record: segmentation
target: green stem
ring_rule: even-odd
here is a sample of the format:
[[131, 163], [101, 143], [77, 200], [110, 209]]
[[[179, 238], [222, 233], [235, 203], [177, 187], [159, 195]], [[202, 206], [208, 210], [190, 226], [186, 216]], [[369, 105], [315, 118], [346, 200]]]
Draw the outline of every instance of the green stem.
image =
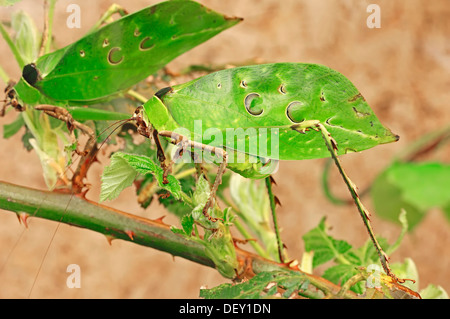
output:
[[334, 196], [331, 191], [329, 187], [328, 178], [329, 178], [330, 168], [333, 161], [332, 159], [327, 159], [323, 170], [322, 179], [322, 187], [324, 191], [325, 195], [328, 199], [328, 200], [334, 204], [338, 205], [342, 205], [347, 203], [347, 201], [341, 199]]
[[90, 30], [88, 33], [91, 33], [97, 31], [100, 27], [101, 29], [102, 24], [107, 23], [110, 18], [116, 13], [119, 13], [122, 17], [126, 15], [127, 15], [127, 13], [125, 9], [119, 5], [113, 3]]
[[10, 80], [10, 77], [9, 76], [3, 68], [3, 67], [0, 66], [0, 78], [4, 81], [5, 85], [6, 83], [7, 85]]
[[133, 90], [129, 90], [128, 89], [127, 94], [139, 101], [143, 103], [147, 102], [148, 100], [149, 99], [144, 96]]
[[[76, 226], [89, 229], [106, 235], [110, 238], [131, 241], [135, 243], [168, 252], [173, 255], [182, 257], [207, 266], [214, 267], [213, 263], [207, 256], [202, 245], [186, 239], [172, 232], [169, 226], [157, 221], [153, 221], [115, 210], [70, 194], [64, 194], [53, 192], [46, 192], [22, 187], [6, 183], [0, 182], [0, 208], [7, 210], [26, 213], [33, 217], [43, 218]], [[131, 231], [134, 235], [130, 237]]]
[[0, 21], [0, 32], [10, 48], [16, 60], [19, 65], [20, 69], [24, 69], [23, 68], [25, 65], [25, 63], [23, 59], [16, 46], [12, 40], [10, 36], [4, 27], [4, 26]]
[[[259, 255], [264, 258], [270, 259], [270, 255], [267, 251], [263, 249], [259, 243], [250, 239], [254, 239], [254, 238], [247, 230], [242, 224], [239, 219], [235, 219], [233, 222], [238, 230], [244, 238], [244, 239], [249, 240], [249, 243], [257, 253]], [[239, 209], [236, 205], [228, 200], [225, 196], [221, 196], [219, 195], [222, 201], [233, 210], [240, 219], [242, 219], [242, 214]]]
[[406, 148], [398, 155], [396, 157], [396, 161], [406, 162], [410, 162], [415, 160], [419, 157], [427, 153], [436, 149], [441, 146], [450, 141], [450, 125], [440, 128], [425, 135], [420, 138], [412, 143]]
[[51, 51], [51, 47], [53, 34], [53, 27], [54, 17], [55, 5], [57, 0], [50, 0], [50, 2], [48, 10], [48, 20], [47, 33], [46, 35], [47, 39], [44, 48], [44, 54], [46, 54], [50, 52]]
[[178, 180], [179, 180], [185, 177], [190, 176], [196, 172], [196, 170], [195, 168], [191, 168], [175, 174], [174, 177]]
[[239, 219], [236, 218], [233, 222], [234, 225], [237, 229], [242, 235], [250, 244], [258, 255], [264, 258], [270, 259], [270, 256], [256, 241], [252, 240], [253, 238], [251, 235], [241, 223]]

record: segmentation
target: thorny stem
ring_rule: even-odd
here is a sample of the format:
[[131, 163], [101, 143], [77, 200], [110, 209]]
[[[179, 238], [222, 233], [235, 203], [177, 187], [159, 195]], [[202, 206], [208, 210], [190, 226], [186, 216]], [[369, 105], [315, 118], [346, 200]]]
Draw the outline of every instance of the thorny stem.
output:
[[[36, 190], [0, 181], [0, 208], [32, 217], [44, 218], [73, 226], [89, 229], [106, 235], [108, 240], [121, 239], [169, 253], [174, 256], [179, 256], [205, 266], [216, 268], [214, 263], [205, 250], [205, 245], [172, 232], [171, 227], [160, 220], [152, 220], [116, 210], [71, 194]], [[281, 270], [291, 272], [293, 276], [302, 277], [302, 282], [309, 283], [308, 288], [302, 291], [301, 295], [310, 298], [339, 298], [358, 299], [362, 297], [349, 290], [344, 289], [323, 278], [302, 271], [292, 263], [278, 263], [235, 247], [236, 255], [239, 266], [236, 272], [240, 279], [250, 279], [257, 273]], [[421, 298], [418, 294], [403, 286], [397, 285], [396, 289], [389, 289], [394, 298]], [[394, 292], [398, 293], [395, 297]]]
[[[52, 220], [75, 226], [89, 229], [106, 235], [114, 239], [122, 239], [170, 253], [174, 256], [178, 256], [209, 267], [215, 267], [214, 263], [205, 252], [205, 247], [201, 244], [174, 233], [170, 230], [170, 226], [158, 221], [154, 221], [123, 212], [68, 194], [36, 190], [3, 182], [0, 182], [0, 208], [15, 212], [23, 212], [36, 217]], [[317, 290], [322, 291], [324, 295], [331, 295], [336, 296], [340, 292], [340, 287], [320, 277], [304, 273], [297, 269], [293, 269], [284, 264], [280, 264], [263, 258], [240, 249], [236, 248], [237, 257], [243, 269], [242, 273], [247, 278], [251, 278], [254, 274], [265, 271], [280, 270], [294, 270], [297, 275], [303, 276], [315, 288], [304, 293], [313, 297], [317, 297]], [[354, 292], [348, 291], [341, 297], [348, 298], [359, 298]], [[131, 239], [129, 235], [131, 230], [133, 234]], [[40, 208], [36, 212], [36, 207]]]

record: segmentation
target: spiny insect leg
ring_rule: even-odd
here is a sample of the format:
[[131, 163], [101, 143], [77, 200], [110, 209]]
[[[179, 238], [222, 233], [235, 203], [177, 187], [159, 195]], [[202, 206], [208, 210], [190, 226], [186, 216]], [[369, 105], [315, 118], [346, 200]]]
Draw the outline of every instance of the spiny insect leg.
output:
[[157, 149], [157, 156], [161, 166], [163, 170], [163, 184], [168, 184], [167, 176], [171, 166], [171, 164], [167, 164], [167, 159], [166, 157], [160, 141], [159, 138], [158, 132], [154, 129], [153, 129], [152, 133]]
[[198, 142], [192, 141], [185, 137], [177, 133], [173, 132], [165, 131], [160, 131], [159, 135], [170, 138], [172, 143], [176, 145], [182, 143], [183, 143], [192, 149], [196, 149], [204, 151], [208, 151], [216, 155], [220, 156], [222, 160], [219, 167], [214, 183], [211, 188], [210, 194], [207, 202], [203, 210], [203, 215], [213, 222], [219, 220], [219, 218], [214, 218], [208, 214], [208, 209], [213, 207], [215, 202], [215, 198], [217, 190], [222, 181], [222, 177], [225, 171], [227, 164], [228, 159], [228, 155], [226, 151], [221, 148], [203, 144]]
[[389, 258], [382, 248], [375, 236], [370, 221], [370, 213], [363, 205], [357, 192], [355, 184], [353, 183], [345, 172], [339, 160], [337, 150], [338, 150], [336, 142], [326, 128], [318, 120], [310, 120], [312, 121], [307, 121], [291, 126], [292, 129], [300, 132], [305, 130], [303, 129], [311, 128], [322, 133], [322, 136], [329, 151], [342, 177], [348, 188], [357, 207], [361, 217], [372, 241], [379, 256], [382, 265], [385, 272], [397, 282], [400, 280], [392, 273], [389, 264]]

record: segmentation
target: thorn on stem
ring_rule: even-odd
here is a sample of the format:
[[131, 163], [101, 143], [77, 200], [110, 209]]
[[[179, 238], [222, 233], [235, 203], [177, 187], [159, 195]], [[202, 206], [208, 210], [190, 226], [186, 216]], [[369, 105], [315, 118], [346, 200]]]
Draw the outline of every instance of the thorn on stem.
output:
[[280, 206], [281, 207], [282, 206], [281, 202], [277, 196], [274, 196], [274, 198], [275, 204]]
[[164, 215], [152, 221], [159, 223], [163, 225], [165, 225], [165, 222], [164, 224], [163, 219], [167, 216], [165, 215]]
[[105, 235], [105, 237], [109, 245], [111, 246], [113, 238], [114, 240], [115, 238], [115, 237], [111, 235]]
[[135, 234], [132, 230], [129, 230], [125, 231], [125, 232], [129, 238], [133, 241], [134, 239]]
[[17, 216], [20, 224], [22, 224], [22, 222], [27, 229], [28, 227], [28, 225], [27, 220], [30, 215], [26, 213], [18, 213]]

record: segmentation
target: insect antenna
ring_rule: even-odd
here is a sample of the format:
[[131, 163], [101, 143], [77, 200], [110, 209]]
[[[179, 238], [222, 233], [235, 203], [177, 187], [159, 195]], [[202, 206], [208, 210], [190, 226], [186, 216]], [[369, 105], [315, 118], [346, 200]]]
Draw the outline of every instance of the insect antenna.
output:
[[114, 123], [113, 123], [107, 127], [99, 133], [99, 136], [103, 135], [104, 133], [115, 125], [117, 125], [105, 138], [100, 145], [97, 152], [99, 151], [106, 142], [111, 136], [114, 132], [127, 123], [133, 121], [133, 118], [129, 118], [129, 119], [120, 120]]

